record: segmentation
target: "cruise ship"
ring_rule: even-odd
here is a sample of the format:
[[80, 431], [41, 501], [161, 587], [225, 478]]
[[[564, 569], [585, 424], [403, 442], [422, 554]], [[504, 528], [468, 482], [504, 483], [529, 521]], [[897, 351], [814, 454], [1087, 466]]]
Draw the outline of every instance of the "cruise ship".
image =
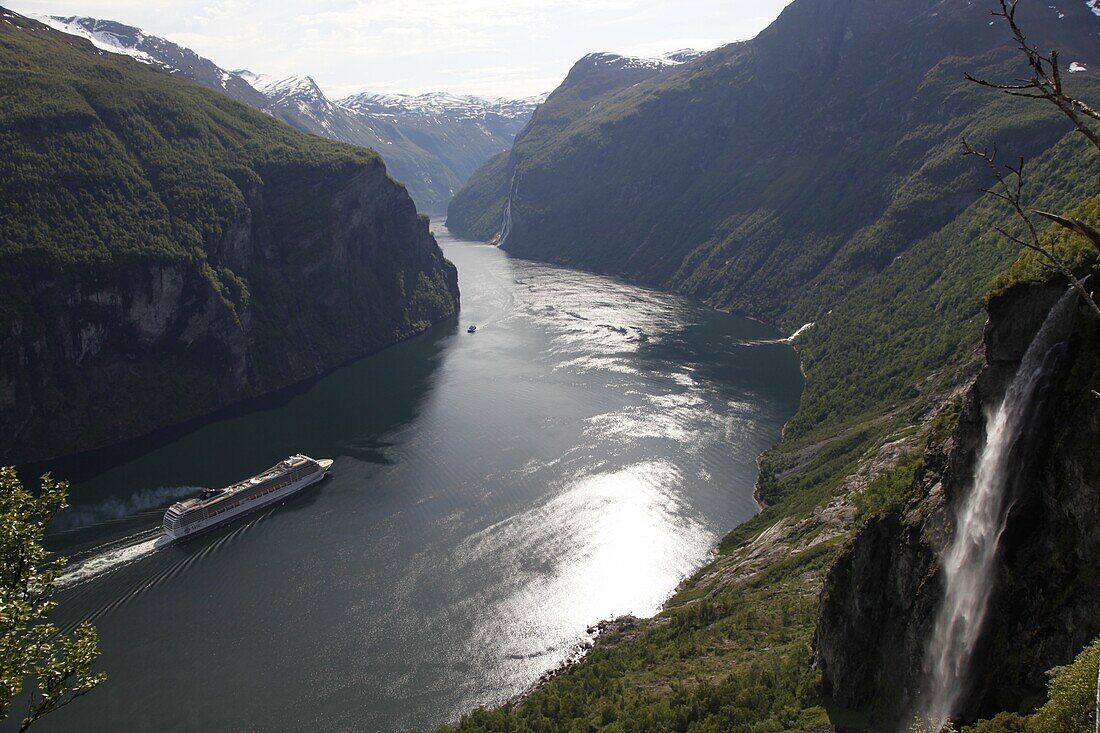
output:
[[174, 503], [167, 511], [163, 520], [164, 534], [173, 541], [194, 535], [230, 521], [242, 515], [278, 501], [324, 478], [333, 462], [330, 458], [316, 460], [298, 453], [261, 473], [225, 488], [207, 489], [199, 496]]

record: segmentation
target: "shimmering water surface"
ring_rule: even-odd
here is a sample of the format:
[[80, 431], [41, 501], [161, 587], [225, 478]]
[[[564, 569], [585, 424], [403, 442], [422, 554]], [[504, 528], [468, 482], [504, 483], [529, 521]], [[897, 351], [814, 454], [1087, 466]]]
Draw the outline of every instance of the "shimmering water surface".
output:
[[[56, 523], [51, 546], [78, 555], [61, 595], [63, 624], [91, 616], [100, 629], [105, 686], [43, 722], [42, 730], [119, 731], [429, 730], [477, 705], [503, 701], [573, 654], [593, 622], [628, 613], [653, 615], [681, 579], [704, 562], [722, 533], [754, 514], [755, 461], [796, 407], [802, 384], [796, 356], [770, 328], [616, 280], [510, 258], [493, 247], [454, 240], [435, 226], [446, 255], [458, 266], [463, 300], [461, 318], [410, 341], [333, 373], [297, 393], [106, 460], [58, 467], [78, 476], [72, 509]], [[336, 459], [331, 478], [284, 503], [182, 545], [162, 547], [154, 530], [166, 505], [204, 485], [219, 486], [255, 472], [294, 452]]]

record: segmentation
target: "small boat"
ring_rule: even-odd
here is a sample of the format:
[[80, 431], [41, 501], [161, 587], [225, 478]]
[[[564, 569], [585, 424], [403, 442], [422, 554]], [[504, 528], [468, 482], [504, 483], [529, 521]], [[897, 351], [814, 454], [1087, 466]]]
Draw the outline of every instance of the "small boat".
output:
[[164, 534], [173, 541], [213, 528], [240, 516], [283, 499], [323, 479], [334, 462], [330, 459], [315, 459], [299, 454], [290, 457], [261, 473], [225, 488], [206, 489], [197, 497], [174, 503], [166, 512], [163, 522]]
[[467, 329], [467, 333], [473, 334], [477, 331], [477, 327], [476, 325], [472, 325]]

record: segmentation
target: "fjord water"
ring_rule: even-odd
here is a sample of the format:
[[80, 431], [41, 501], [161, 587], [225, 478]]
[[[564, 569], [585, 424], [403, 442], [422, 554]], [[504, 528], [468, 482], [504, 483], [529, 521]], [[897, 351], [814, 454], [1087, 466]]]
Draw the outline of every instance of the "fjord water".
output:
[[[502, 702], [575, 653], [588, 625], [614, 616], [654, 614], [682, 578], [704, 562], [722, 534], [757, 511], [752, 493], [758, 454], [775, 441], [798, 401], [803, 383], [795, 353], [771, 328], [617, 280], [507, 257], [495, 247], [456, 240], [435, 226], [446, 256], [458, 266], [462, 299], [461, 319], [341, 369], [294, 393], [93, 465], [57, 466], [77, 476], [71, 511], [58, 519], [50, 546], [77, 556], [60, 597], [63, 625], [91, 617], [100, 629], [106, 685], [43, 722], [43, 730], [355, 730], [388, 731], [429, 730], [477, 705]], [[167, 503], [202, 486], [219, 486], [255, 472], [294, 452], [335, 459], [332, 477], [286, 502], [179, 546], [158, 547], [156, 526]]]

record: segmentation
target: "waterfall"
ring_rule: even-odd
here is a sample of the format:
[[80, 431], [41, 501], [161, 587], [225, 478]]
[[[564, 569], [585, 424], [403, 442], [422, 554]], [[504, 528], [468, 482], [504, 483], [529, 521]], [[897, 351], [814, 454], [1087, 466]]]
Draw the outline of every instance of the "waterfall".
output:
[[511, 210], [513, 198], [518, 191], [517, 173], [514, 169], [509, 186], [509, 192], [506, 200], [501, 229], [498, 246], [503, 248], [512, 228], [512, 212]]
[[965, 691], [973, 652], [980, 635], [992, 589], [998, 547], [1012, 504], [1007, 487], [1012, 471], [1013, 447], [1026, 428], [1033, 399], [1047, 372], [1048, 355], [1059, 341], [1079, 296], [1071, 288], [1051, 311], [1027, 350], [1001, 403], [986, 413], [985, 441], [978, 458], [970, 491], [957, 509], [955, 532], [951, 543], [940, 558], [945, 581], [945, 595], [936, 617], [925, 660], [928, 685], [922, 696], [920, 717], [927, 730], [939, 732], [957, 711], [957, 705]]

